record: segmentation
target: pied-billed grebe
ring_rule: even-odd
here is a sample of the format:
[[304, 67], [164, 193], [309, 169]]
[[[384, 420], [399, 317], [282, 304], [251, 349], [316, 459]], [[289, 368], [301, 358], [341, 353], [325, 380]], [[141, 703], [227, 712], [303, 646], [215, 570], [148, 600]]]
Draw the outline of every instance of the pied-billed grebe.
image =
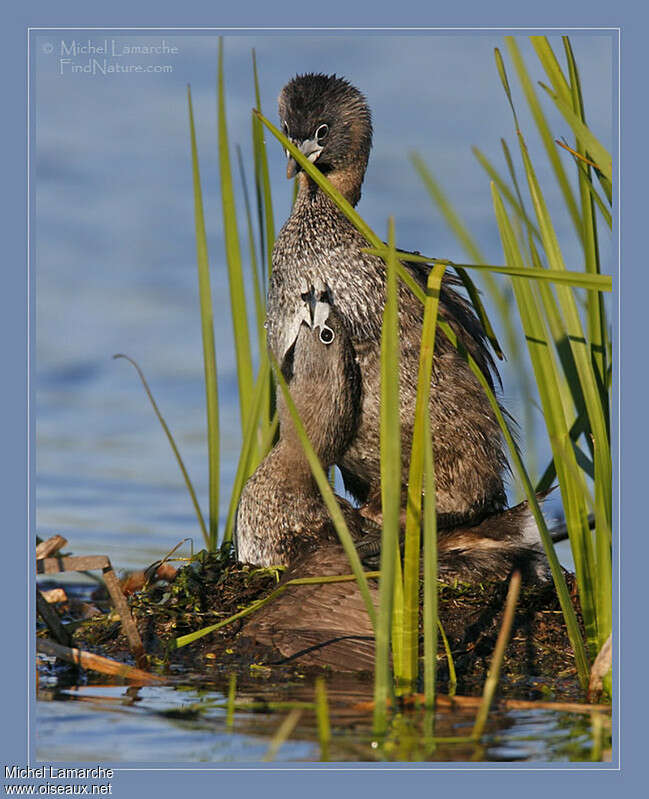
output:
[[[379, 429], [381, 325], [385, 300], [385, 266], [382, 259], [360, 252], [368, 243], [327, 197], [289, 157], [288, 177], [298, 173], [299, 189], [294, 208], [275, 243], [268, 301], [268, 338], [271, 351], [279, 360], [290, 345], [291, 321], [295, 316], [302, 282], [320, 280], [330, 288], [336, 308], [346, 323], [358, 359], [362, 380], [362, 410], [356, 434], [336, 459], [348, 490], [366, 505], [367, 515], [380, 521], [380, 462]], [[436, 336], [430, 404], [430, 413], [435, 459], [439, 526], [475, 523], [506, 506], [502, 474], [507, 465], [498, 423], [479, 383], [462, 358], [442, 334]], [[310, 73], [293, 79], [282, 90], [278, 104], [283, 131], [353, 205], [358, 202], [372, 142], [371, 112], [363, 95], [343, 78]], [[399, 290], [401, 372], [400, 376], [404, 502], [409, 466], [423, 310], [421, 304], [403, 284]], [[442, 283], [439, 314], [452, 326], [464, 347], [473, 355], [491, 386], [497, 373], [481, 325], [469, 304], [454, 289], [455, 280], [449, 276]], [[423, 286], [427, 271], [414, 264], [405, 264]]]
[[[279, 396], [280, 440], [245, 486], [238, 509], [235, 536], [238, 558], [261, 566], [288, 565], [282, 582], [298, 577], [348, 575], [350, 567], [311, 472], [291, 418]], [[330, 292], [322, 290], [302, 292], [298, 314], [290, 324], [293, 340], [288, 340], [281, 366], [306, 431], [324, 467], [333, 463], [354, 432], [361, 406], [359, 369], [345, 323], [330, 302]], [[334, 583], [288, 586], [284, 593], [244, 624], [241, 634], [278, 650], [284, 658], [298, 658], [304, 664], [334, 666], [343, 670], [364, 670], [373, 668], [374, 648], [373, 628], [355, 581]], [[545, 562], [532, 516], [525, 504], [493, 515], [475, 527], [466, 526], [439, 532], [439, 579], [474, 581], [506, 579], [514, 567], [520, 567], [528, 579], [545, 579]], [[365, 568], [377, 569], [380, 553], [380, 529], [342, 499], [338, 499]], [[376, 581], [370, 581], [370, 595], [375, 605], [379, 604]]]
[[[342, 671], [372, 670], [374, 666], [374, 633], [365, 605], [355, 582], [289, 585], [284, 592], [244, 624], [240, 634], [265, 645], [274, 647], [285, 659], [295, 659], [305, 665], [333, 667]], [[543, 583], [550, 579], [549, 568], [539, 540], [537, 527], [526, 502], [493, 515], [475, 527], [459, 528], [439, 535], [438, 574], [442, 582], [462, 581], [475, 583], [507, 580], [514, 569], [520, 569], [526, 583]], [[349, 562], [340, 543], [324, 542], [316, 549], [298, 558], [284, 574], [282, 582], [301, 577], [350, 574]], [[377, 569], [380, 553], [380, 534], [371, 531], [356, 543], [365, 569]], [[368, 586], [373, 604], [377, 607], [379, 598], [376, 581], [370, 580]]]
[[[291, 336], [280, 356], [281, 368], [307, 434], [325, 470], [334, 463], [349, 444], [358, 423], [361, 400], [360, 372], [345, 325], [331, 304], [323, 285], [317, 291], [305, 284], [298, 293], [298, 309], [289, 325]], [[329, 541], [338, 541], [337, 534], [313, 477], [292, 419], [280, 394], [278, 394], [278, 410], [280, 422], [280, 440], [245, 485], [237, 512], [235, 536], [238, 560], [263, 565], [288, 565], [298, 557]], [[338, 498], [352, 535], [359, 538], [365, 529], [376, 527], [371, 521], [363, 518], [346, 500]]]

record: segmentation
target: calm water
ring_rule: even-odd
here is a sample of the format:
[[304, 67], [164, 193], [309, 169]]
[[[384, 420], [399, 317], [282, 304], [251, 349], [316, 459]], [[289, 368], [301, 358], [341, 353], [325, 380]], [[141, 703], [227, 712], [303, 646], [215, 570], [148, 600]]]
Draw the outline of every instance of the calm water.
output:
[[[179, 471], [132, 367], [111, 357], [123, 351], [139, 361], [179, 445], [205, 511], [207, 507], [205, 423], [185, 84], [192, 84], [209, 240], [221, 402], [222, 514], [226, 511], [241, 438], [218, 189], [215, 94], [216, 38], [204, 36], [165, 37], [172, 54], [125, 56], [126, 46], [161, 45], [160, 38], [104, 36], [94, 30], [91, 40], [76, 32], [77, 45], [109, 48], [109, 63], [157, 66], [158, 72], [93, 74], [71, 70], [88, 65], [88, 54], [73, 52], [71, 34], [39, 39], [35, 60], [35, 184], [34, 188], [35, 386], [37, 449], [37, 533], [42, 537], [61, 532], [75, 554], [108, 554], [117, 568], [142, 568], [189, 536], [200, 549], [202, 541]], [[461, 261], [464, 255], [434, 210], [408, 160], [409, 151], [420, 152], [447, 190], [493, 264], [503, 260], [492, 212], [488, 180], [471, 157], [470, 145], [478, 146], [502, 168], [500, 136], [515, 146], [511, 117], [493, 62], [493, 47], [504, 43], [495, 36], [355, 36], [228, 36], [225, 51], [231, 141], [239, 144], [250, 176], [251, 47], [256, 47], [264, 111], [275, 120], [275, 99], [284, 82], [296, 72], [318, 70], [343, 74], [365, 91], [374, 113], [375, 143], [359, 211], [383, 235], [389, 214], [394, 215], [400, 245]], [[200, 759], [255, 759], [264, 748], [251, 737], [213, 739], [221, 716], [210, 717], [210, 730], [191, 730], [157, 715], [156, 708], [188, 700], [166, 689], [144, 689], [133, 706], [116, 702], [107, 716], [113, 731], [129, 730], [136, 758], [150, 759], [153, 742], [163, 740]], [[46, 743], [54, 728], [60, 756], [126, 758], [113, 739], [101, 741], [96, 704], [41, 703], [41, 752], [54, 758]], [[575, 38], [589, 120], [606, 146], [611, 144], [611, 49], [607, 37]], [[291, 198], [281, 148], [268, 142], [277, 226], [287, 217]], [[567, 264], [581, 269], [580, 255], [555, 189], [548, 192]], [[542, 180], [552, 185], [522, 100], [517, 94], [519, 117]], [[504, 365], [504, 401], [515, 416], [522, 418], [518, 381]], [[289, 744], [281, 756], [307, 759], [314, 749], [310, 744]], [[514, 725], [545, 725], [547, 718], [514, 718]], [[556, 134], [570, 136], [566, 126], [549, 112]], [[535, 64], [531, 47], [521, 41], [529, 65]], [[536, 443], [544, 461], [549, 450], [540, 438]], [[607, 265], [611, 247], [602, 242], [603, 263]], [[545, 79], [534, 65], [534, 78]]]
[[[225, 694], [210, 688], [130, 688], [105, 686], [82, 686], [58, 691], [41, 690], [36, 745], [37, 759], [45, 761], [128, 762], [140, 763], [259, 762], [265, 758], [272, 738], [288, 711], [259, 713], [238, 709], [231, 727], [226, 723]], [[334, 762], [470, 761], [477, 752], [480, 760], [516, 762], [589, 760], [594, 739], [589, 716], [543, 710], [493, 712], [489, 728], [480, 747], [465, 743], [441, 743], [429, 752], [421, 740], [422, 714], [398, 718], [385, 746], [379, 748], [371, 733], [371, 714], [346, 715], [343, 722], [333, 714], [333, 737], [328, 756]], [[322, 761], [314, 715], [305, 710], [295, 731], [273, 756], [273, 761]], [[435, 720], [445, 736], [469, 736], [474, 719], [470, 713], [440, 712]]]

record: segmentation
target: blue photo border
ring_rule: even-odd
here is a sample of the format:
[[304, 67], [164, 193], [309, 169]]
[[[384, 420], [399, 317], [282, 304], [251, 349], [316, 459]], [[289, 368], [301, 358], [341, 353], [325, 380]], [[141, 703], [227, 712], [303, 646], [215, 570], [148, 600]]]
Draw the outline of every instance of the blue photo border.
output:
[[[369, 18], [377, 28], [479, 26], [499, 30], [542, 24], [531, 33], [582, 26], [587, 19], [608, 30], [620, 28], [622, 124], [618, 143], [621, 226], [617, 231], [624, 265], [616, 285], [619, 291], [616, 384], [619, 390], [614, 417], [621, 430], [615, 466], [619, 489], [618, 530], [624, 524], [624, 544], [615, 577], [621, 590], [615, 651], [624, 679], [614, 709], [614, 730], [621, 721], [620, 735], [616, 737], [612, 764], [525, 767], [484, 765], [451, 772], [445, 764], [391, 766], [347, 764], [335, 773], [327, 767], [306, 764], [290, 774], [286, 766], [269, 766], [267, 770], [227, 773], [237, 767], [198, 771], [191, 766], [180, 772], [118, 766], [114, 794], [133, 797], [152, 786], [157, 796], [171, 795], [171, 791], [214, 787], [220, 790], [245, 785], [246, 791], [309, 791], [315, 795], [329, 793], [342, 771], [349, 789], [391, 790], [388, 774], [398, 769], [409, 784], [438, 788], [451, 783], [486, 790], [500, 786], [546, 795], [551, 784], [587, 772], [585, 789], [595, 795], [612, 789], [608, 779], [620, 777], [624, 792], [633, 790], [632, 772], [641, 767], [639, 751], [643, 718], [639, 676], [644, 665], [637, 639], [644, 638], [642, 591], [647, 546], [639, 480], [644, 471], [642, 425], [644, 365], [642, 335], [644, 283], [647, 279], [638, 237], [643, 225], [633, 226], [642, 211], [644, 96], [643, 79], [646, 69], [642, 21], [620, 3], [612, 10], [603, 3], [544, 3], [544, 21], [511, 3], [489, 4], [463, 3], [464, 8], [424, 10], [401, 3], [398, 22], [367, 3], [338, 10], [329, 2], [326, 24], [315, 7], [310, 14], [303, 4], [295, 17], [285, 5], [282, 11], [248, 2], [245, 11], [184, 6], [182, 21], [176, 8], [114, 2], [109, 10], [71, 1], [63, 7], [30, 3], [4, 22], [5, 42], [2, 51], [6, 111], [2, 133], [5, 156], [3, 203], [6, 263], [0, 309], [4, 358], [2, 492], [5, 499], [5, 570], [3, 588], [7, 650], [3, 665], [3, 721], [0, 733], [4, 763], [38, 765], [27, 751], [28, 729], [32, 722], [34, 697], [33, 570], [27, 555], [26, 532], [33, 529], [33, 482], [25, 478], [34, 472], [34, 404], [27, 364], [32, 354], [27, 322], [29, 308], [33, 327], [33, 306], [27, 267], [27, 139], [27, 108], [26, 63], [28, 28], [113, 27], [110, 22], [135, 27], [185, 27], [185, 19], [200, 28], [235, 25], [255, 31], [271, 28], [286, 30], [301, 26], [366, 27]], [[286, 778], [269, 778], [268, 771], [282, 771]], [[620, 657], [620, 641], [624, 641], [624, 662]], [[27, 440], [29, 406], [31, 439]]]

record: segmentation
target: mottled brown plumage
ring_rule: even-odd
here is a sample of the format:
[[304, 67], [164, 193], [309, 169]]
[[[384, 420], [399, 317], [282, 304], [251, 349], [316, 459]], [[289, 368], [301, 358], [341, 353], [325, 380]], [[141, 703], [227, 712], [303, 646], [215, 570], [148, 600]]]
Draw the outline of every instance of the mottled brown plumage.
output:
[[[337, 542], [337, 535], [314, 479], [290, 415], [280, 394], [278, 401], [281, 439], [245, 485], [237, 513], [235, 537], [238, 559], [262, 565], [287, 565], [326, 542]], [[302, 299], [306, 292], [299, 292], [300, 303], [290, 326], [294, 339], [281, 355], [282, 370], [306, 432], [324, 468], [330, 467], [348, 445], [355, 431], [360, 410], [360, 376], [354, 353], [343, 322], [324, 296], [322, 301], [311, 291], [309, 300]], [[352, 535], [360, 538], [364, 529], [375, 526], [343, 499], [338, 499]]]
[[[280, 398], [280, 441], [244, 487], [238, 512], [235, 537], [239, 559], [265, 566], [274, 564], [288, 566], [283, 583], [295, 577], [349, 575], [350, 566], [314, 480], [287, 409]], [[289, 325], [294, 340], [287, 345], [281, 366], [311, 443], [325, 467], [333, 463], [354, 433], [360, 412], [360, 376], [353, 347], [344, 323], [325, 290], [302, 293], [300, 310]], [[350, 671], [372, 669], [374, 657], [373, 628], [355, 581], [324, 584], [291, 586], [244, 625], [241, 634], [276, 649], [285, 658], [297, 658], [305, 665], [331, 666]], [[484, 520], [480, 525], [440, 532], [439, 541], [439, 578], [472, 581], [506, 579], [514, 567], [522, 568], [528, 579], [545, 578], [545, 561], [538, 545], [538, 533], [525, 503]], [[381, 531], [344, 500], [339, 500], [365, 568], [374, 569], [379, 567]], [[372, 603], [379, 604], [376, 581], [369, 581]]]
[[[374, 644], [373, 629], [362, 598], [355, 581], [328, 584], [289, 586], [280, 596], [244, 625], [241, 634], [276, 649], [285, 659], [298, 659], [303, 665], [331, 666], [344, 671], [372, 670], [374, 665]], [[526, 502], [490, 517], [475, 527], [464, 527], [441, 533], [438, 542], [438, 573], [441, 581], [488, 582], [508, 579], [514, 569], [520, 569], [526, 583], [543, 582], [549, 579], [549, 571], [533, 517]], [[294, 561], [283, 577], [283, 583], [296, 577], [342, 575], [351, 572], [346, 556], [339, 543], [327, 542]], [[380, 532], [369, 532], [356, 543], [365, 569], [378, 569], [380, 554]], [[378, 608], [377, 581], [369, 580], [369, 589], [373, 604]]]
[[[298, 175], [299, 190], [295, 205], [275, 244], [268, 302], [268, 344], [278, 359], [290, 346], [290, 320], [295, 317], [302, 282], [321, 281], [329, 287], [336, 308], [346, 324], [359, 364], [362, 381], [362, 407], [356, 434], [336, 459], [349, 490], [367, 505], [368, 516], [380, 518], [379, 404], [380, 400], [380, 338], [385, 295], [385, 266], [382, 259], [360, 252], [368, 243], [303, 172]], [[431, 430], [434, 444], [439, 522], [442, 527], [475, 522], [506, 507], [502, 474], [507, 466], [499, 426], [479, 382], [451, 344], [440, 334], [436, 338], [430, 405]], [[280, 117], [285, 132], [352, 203], [358, 201], [371, 145], [372, 131], [370, 111], [362, 94], [343, 79], [334, 76], [301, 75], [284, 87], [279, 100]], [[412, 434], [423, 307], [404, 285], [399, 286], [399, 312], [401, 355], [400, 382], [404, 501]], [[464, 347], [473, 355], [492, 386], [495, 369], [481, 327], [471, 307], [455, 290], [456, 281], [445, 277], [440, 298], [440, 317], [450, 323]], [[422, 286], [427, 272], [417, 265], [405, 264]], [[299, 170], [291, 159], [289, 176]]]

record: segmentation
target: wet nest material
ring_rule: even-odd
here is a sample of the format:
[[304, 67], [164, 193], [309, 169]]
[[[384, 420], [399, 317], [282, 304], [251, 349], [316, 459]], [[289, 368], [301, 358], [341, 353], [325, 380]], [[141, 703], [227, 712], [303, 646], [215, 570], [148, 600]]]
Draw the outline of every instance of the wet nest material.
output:
[[[157, 580], [131, 596], [130, 605], [154, 669], [198, 679], [236, 672], [244, 680], [248, 677], [287, 680], [313, 673], [314, 669], [294, 658], [287, 662], [277, 650], [260, 644], [245, 634], [245, 623], [255, 615], [264, 613], [263, 607], [246, 619], [237, 620], [182, 648], [174, 648], [174, 639], [229, 618], [278, 587], [280, 572], [237, 563], [229, 552], [208, 553], [204, 550], [177, 572], [173, 580]], [[520, 596], [510, 641], [501, 673], [500, 692], [505, 696], [529, 699], [574, 699], [582, 696], [577, 679], [573, 656], [554, 586], [550, 584], [524, 587]], [[500, 626], [507, 582], [470, 585], [462, 583], [440, 586], [439, 617], [448, 639], [456, 670], [458, 694], [473, 695], [481, 693]], [[75, 645], [118, 659], [129, 660], [128, 646], [113, 612], [86, 619], [74, 630]], [[449, 681], [449, 671], [443, 643], [439, 640], [438, 675], [441, 687]], [[566, 574], [568, 586], [579, 615], [574, 577]]]

